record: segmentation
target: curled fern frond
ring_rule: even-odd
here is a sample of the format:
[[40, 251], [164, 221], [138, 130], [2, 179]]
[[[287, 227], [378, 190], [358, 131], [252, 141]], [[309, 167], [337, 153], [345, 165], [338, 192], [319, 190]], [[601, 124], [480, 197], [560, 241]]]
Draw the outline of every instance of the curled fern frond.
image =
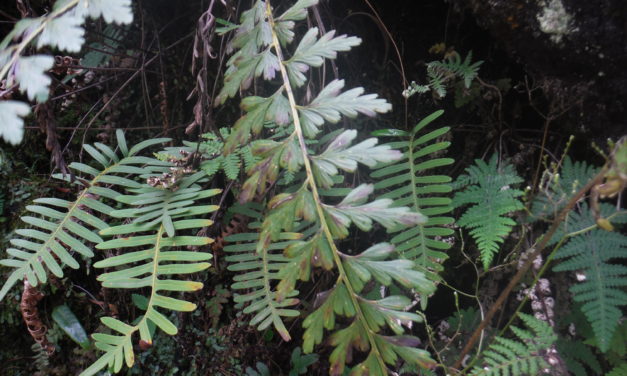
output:
[[[170, 139], [155, 139], [143, 141], [129, 150], [122, 132], [118, 130], [117, 135], [119, 152], [106, 145], [97, 142], [94, 146], [85, 145], [85, 151], [97, 162], [98, 168], [86, 164], [74, 162], [69, 167], [81, 174], [82, 178], [77, 179], [73, 182], [83, 188], [74, 201], [51, 198], [42, 198], [34, 200], [36, 205], [27, 206], [27, 210], [38, 216], [25, 216], [21, 219], [34, 228], [15, 230], [20, 237], [11, 240], [12, 248], [7, 249], [7, 253], [14, 258], [1, 260], [0, 265], [8, 266], [14, 269], [0, 291], [1, 300], [14, 284], [25, 277], [32, 286], [47, 282], [47, 269], [60, 279], [64, 275], [62, 269], [66, 265], [74, 269], [79, 267], [74, 251], [87, 259], [93, 257], [93, 249], [86, 244], [103, 242], [97, 231], [107, 228], [107, 223], [100, 219], [94, 212], [109, 215], [113, 209], [96, 197], [114, 198], [120, 194], [109, 187], [118, 186], [125, 188], [138, 188], [140, 184], [126, 177], [117, 174], [138, 175], [150, 173], [150, 169], [139, 167], [148, 162], [160, 162], [150, 158], [135, 156], [138, 152], [149, 146], [159, 144]], [[55, 176], [69, 181], [71, 177]]]
[[458, 191], [453, 198], [453, 207], [459, 207], [471, 204], [461, 216], [457, 223], [462, 227], [467, 229], [475, 240], [479, 249], [482, 262], [486, 270], [490, 265], [493, 258], [499, 249], [499, 245], [511, 231], [516, 222], [507, 216], [513, 212], [523, 209], [523, 203], [517, 198], [523, 195], [522, 191], [512, 187], [524, 181], [516, 173], [513, 167], [506, 163], [498, 164], [498, 155], [494, 154], [488, 163], [481, 160], [475, 160], [476, 164], [466, 169], [466, 174], [459, 176], [454, 185]]
[[399, 161], [381, 166], [370, 175], [377, 180], [374, 187], [384, 192], [380, 197], [393, 200], [395, 206], [410, 206], [413, 210], [428, 216], [426, 223], [406, 228], [396, 228], [390, 231], [397, 234], [391, 239], [397, 251], [407, 258], [415, 261], [418, 266], [426, 272], [438, 272], [442, 270], [441, 263], [448, 257], [445, 252], [451, 245], [440, 239], [452, 235], [453, 230], [444, 226], [452, 223], [453, 219], [444, 215], [451, 211], [451, 199], [444, 196], [452, 190], [450, 185], [451, 177], [444, 175], [430, 175], [429, 170], [452, 164], [454, 159], [437, 157], [451, 145], [449, 141], [437, 141], [441, 137], [447, 134], [449, 127], [443, 127], [421, 135], [422, 130], [441, 115], [444, 111], [437, 111], [419, 122], [411, 132], [389, 129], [373, 132], [377, 136], [387, 136], [402, 139], [387, 144], [391, 147], [402, 152], [403, 156]]
[[514, 376], [525, 375], [532, 376], [544, 374], [548, 365], [543, 356], [545, 351], [556, 341], [557, 337], [552, 328], [545, 322], [523, 313], [519, 313], [520, 318], [531, 331], [512, 326], [511, 329], [518, 339], [517, 340], [500, 337], [496, 337], [494, 343], [482, 353], [484, 366], [475, 366], [469, 375], [476, 376], [505, 376], [510, 375]]

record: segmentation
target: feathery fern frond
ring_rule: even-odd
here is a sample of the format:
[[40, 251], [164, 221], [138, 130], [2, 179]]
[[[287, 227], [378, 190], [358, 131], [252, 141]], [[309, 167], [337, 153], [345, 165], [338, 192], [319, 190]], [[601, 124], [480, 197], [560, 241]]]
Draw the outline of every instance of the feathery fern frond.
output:
[[463, 214], [457, 222], [460, 226], [468, 230], [477, 243], [483, 265], [487, 269], [490, 265], [494, 256], [499, 251], [499, 245], [511, 231], [516, 222], [505, 215], [523, 209], [523, 203], [517, 198], [523, 195], [522, 191], [511, 187], [523, 181], [516, 173], [513, 167], [505, 162], [498, 166], [498, 155], [494, 154], [487, 164], [481, 160], [475, 160], [476, 164], [466, 169], [466, 174], [458, 177], [454, 184], [457, 191], [453, 199], [453, 206], [457, 208], [465, 205], [472, 204]]
[[[112, 198], [120, 194], [104, 185], [119, 186], [136, 189], [141, 184], [116, 174], [134, 175], [151, 173], [150, 169], [137, 167], [148, 162], [163, 164], [153, 159], [136, 156], [138, 152], [149, 146], [159, 144], [170, 139], [157, 139], [147, 140], [135, 146], [129, 150], [122, 132], [118, 130], [117, 134], [119, 153], [106, 145], [99, 143], [84, 146], [85, 150], [100, 166], [96, 168], [85, 164], [74, 162], [69, 167], [86, 176], [74, 182], [84, 188], [73, 201], [51, 198], [41, 198], [34, 201], [37, 205], [27, 206], [27, 210], [41, 217], [25, 216], [21, 220], [35, 228], [15, 230], [20, 238], [11, 239], [11, 244], [16, 248], [9, 248], [6, 252], [14, 258], [1, 260], [0, 264], [15, 268], [0, 291], [1, 300], [14, 284], [25, 277], [34, 286], [47, 281], [47, 269], [59, 278], [63, 276], [63, 265], [76, 269], [80, 266], [72, 254], [74, 251], [90, 259], [93, 255], [93, 250], [85, 244], [103, 242], [95, 230], [102, 230], [108, 227], [106, 223], [93, 214], [92, 210], [107, 215], [114, 209], [96, 198], [100, 196]], [[70, 177], [55, 176], [69, 181]]]
[[202, 288], [202, 283], [173, 278], [173, 275], [194, 273], [207, 269], [210, 265], [207, 261], [213, 256], [209, 252], [173, 250], [182, 247], [209, 245], [213, 240], [207, 237], [179, 235], [184, 230], [201, 228], [211, 225], [211, 221], [202, 217], [218, 208], [214, 205], [200, 205], [199, 201], [217, 194], [221, 190], [203, 190], [193, 184], [199, 176], [193, 175], [181, 179], [178, 189], [165, 189], [146, 185], [134, 190], [134, 195], [117, 197], [119, 202], [135, 206], [131, 209], [113, 210], [110, 215], [117, 218], [131, 218], [131, 223], [110, 227], [100, 231], [100, 235], [118, 237], [98, 244], [96, 248], [106, 250], [131, 248], [131, 250], [95, 263], [96, 268], [116, 268], [97, 277], [104, 287], [128, 289], [148, 288], [150, 292], [144, 297], [145, 313], [135, 325], [129, 325], [111, 317], [101, 318], [102, 323], [117, 334], [96, 333], [92, 336], [96, 341], [96, 347], [105, 352], [99, 359], [80, 375], [92, 375], [107, 366], [115, 372], [119, 371], [124, 363], [129, 367], [133, 366], [134, 358], [132, 336], [139, 331], [140, 340], [149, 346], [152, 342], [150, 325], [154, 325], [170, 335], [176, 334], [178, 330], [168, 317], [157, 309], [188, 312], [195, 309], [196, 305], [187, 301], [167, 296], [164, 292], [192, 292]]
[[593, 177], [598, 173], [598, 168], [588, 164], [585, 161], [581, 162], [577, 161], [573, 162], [571, 158], [566, 156], [559, 172], [555, 171], [551, 172], [547, 171], [543, 174], [542, 182], [540, 183], [539, 192], [534, 198], [531, 209], [532, 216], [535, 218], [545, 218], [555, 216], [563, 207], [572, 195], [580, 189]]
[[469, 375], [476, 376], [516, 376], [523, 375], [534, 376], [544, 374], [544, 370], [548, 365], [543, 356], [543, 352], [551, 346], [557, 339], [556, 335], [547, 323], [527, 314], [519, 313], [520, 318], [531, 331], [512, 326], [511, 329], [519, 340], [514, 340], [496, 336], [494, 343], [482, 353], [484, 366], [475, 366]]
[[622, 376], [627, 374], [627, 362], [624, 362], [613, 368], [606, 376]]
[[402, 152], [403, 156], [399, 161], [381, 166], [370, 175], [377, 180], [374, 188], [386, 192], [378, 197], [393, 200], [395, 206], [410, 206], [413, 210], [428, 216], [426, 223], [406, 228], [396, 228], [391, 230], [395, 235], [391, 240], [397, 251], [406, 258], [413, 260], [424, 272], [438, 272], [442, 270], [441, 262], [449, 257], [444, 252], [451, 246], [440, 238], [449, 236], [453, 233], [452, 229], [445, 227], [453, 222], [452, 218], [444, 215], [452, 210], [451, 199], [444, 196], [452, 190], [449, 184], [451, 177], [444, 175], [430, 175], [428, 170], [452, 164], [454, 159], [436, 157], [448, 148], [451, 142], [443, 141], [437, 142], [438, 138], [446, 134], [451, 128], [443, 127], [421, 135], [423, 129], [441, 115], [444, 111], [438, 111], [421, 120], [411, 132], [389, 129], [373, 132], [374, 136], [388, 136], [403, 139], [386, 145]]
[[[589, 231], [581, 233], [569, 239], [565, 245], [557, 251], [554, 257], [561, 262], [552, 269], [556, 271], [578, 271], [582, 276], [579, 282], [569, 288], [575, 301], [582, 303], [581, 309], [591, 324], [600, 348], [604, 353], [608, 350], [611, 339], [623, 314], [620, 307], [627, 305], [627, 293], [623, 290], [627, 284], [627, 267], [623, 265], [621, 261], [627, 259], [627, 236], [618, 232], [610, 232], [596, 228]], [[575, 232], [595, 226], [595, 219], [591, 212], [584, 203], [579, 212], [571, 212], [564, 226], [570, 232]], [[601, 206], [602, 215], [608, 217], [616, 210], [611, 205], [605, 204]]]
[[462, 62], [461, 55], [455, 52], [442, 61], [434, 61], [428, 64], [428, 67], [432, 67], [432, 72], [447, 74], [452, 74], [462, 79], [466, 88], [469, 88], [472, 81], [477, 77], [479, 68], [483, 61], [472, 62], [472, 51], [470, 51]]

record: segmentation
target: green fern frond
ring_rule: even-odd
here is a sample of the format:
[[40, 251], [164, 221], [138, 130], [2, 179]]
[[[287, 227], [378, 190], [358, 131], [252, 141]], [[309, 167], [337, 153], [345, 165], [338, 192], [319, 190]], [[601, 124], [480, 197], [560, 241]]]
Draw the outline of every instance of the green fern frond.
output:
[[557, 350], [570, 372], [576, 376], [586, 376], [590, 374], [589, 370], [583, 366], [586, 366], [596, 374], [602, 374], [602, 370], [601, 365], [589, 346], [578, 340], [560, 338], [556, 343]]
[[450, 185], [451, 177], [444, 175], [430, 175], [429, 170], [452, 164], [454, 160], [450, 158], [438, 158], [437, 156], [448, 148], [450, 142], [436, 140], [449, 132], [450, 127], [444, 127], [422, 134], [425, 127], [442, 115], [443, 111], [437, 111], [419, 122], [411, 132], [389, 129], [373, 132], [374, 136], [388, 136], [403, 139], [386, 145], [400, 151], [404, 154], [399, 161], [384, 165], [371, 173], [371, 177], [379, 180], [374, 184], [375, 189], [385, 192], [380, 198], [394, 200], [394, 206], [407, 206], [427, 216], [427, 222], [407, 228], [396, 228], [389, 231], [396, 234], [391, 240], [397, 251], [406, 258], [413, 260], [425, 272], [438, 272], [442, 270], [441, 263], [448, 258], [445, 252], [451, 246], [440, 238], [452, 235], [453, 230], [444, 226], [453, 223], [453, 219], [444, 215], [452, 210], [451, 199], [445, 196], [452, 190]]
[[432, 67], [432, 72], [443, 74], [452, 74], [462, 79], [466, 88], [469, 88], [471, 83], [478, 75], [479, 68], [483, 61], [472, 62], [472, 51], [470, 51], [462, 62], [461, 56], [457, 53], [453, 53], [443, 61], [435, 61], [428, 64], [428, 67]]
[[534, 198], [531, 209], [532, 217], [538, 219], [552, 217], [556, 215], [564, 206], [571, 196], [584, 186], [586, 183], [598, 173], [598, 167], [589, 164], [584, 161], [582, 162], [577, 161], [573, 162], [571, 158], [566, 156], [560, 170], [558, 171], [545, 171], [539, 188], [539, 192]]
[[[627, 294], [623, 291], [627, 283], [627, 267], [623, 265], [621, 261], [627, 258], [627, 236], [618, 232], [610, 232], [596, 228], [589, 231], [581, 233], [569, 239], [566, 244], [557, 251], [554, 257], [561, 262], [552, 269], [556, 271], [577, 271], [581, 275], [579, 282], [569, 288], [575, 301], [582, 303], [581, 309], [592, 326], [600, 349], [604, 352], [608, 350], [611, 339], [623, 314], [621, 308], [627, 304]], [[594, 227], [595, 221], [593, 214], [584, 203], [579, 212], [572, 212], [569, 216], [562, 231], [576, 232], [588, 228]], [[607, 217], [615, 211], [610, 205], [604, 203], [601, 207], [602, 214]]]
[[625, 362], [613, 368], [606, 376], [623, 376], [627, 374], [627, 362]]
[[[298, 295], [298, 291], [292, 289], [283, 296], [279, 295], [275, 288], [276, 281], [280, 280], [279, 272], [283, 269], [289, 260], [280, 252], [302, 236], [299, 232], [281, 233], [277, 242], [273, 242], [257, 252], [257, 241], [260, 233], [242, 233], [229, 236], [225, 240], [230, 243], [223, 250], [230, 254], [225, 258], [230, 264], [228, 270], [240, 273], [234, 277], [234, 284], [230, 287], [235, 290], [245, 290], [245, 294], [234, 294], [234, 302], [247, 305], [243, 312], [247, 314], [253, 314], [250, 324], [261, 330], [273, 325], [284, 340], [289, 341], [291, 338], [282, 318], [299, 316], [299, 312], [288, 307], [298, 304], [298, 299], [293, 298]], [[242, 207], [233, 207], [234, 212], [244, 213], [251, 218], [260, 219], [262, 214], [254, 209], [254, 205], [248, 204]], [[251, 230], [257, 229], [261, 226], [261, 222], [253, 222], [248, 225]]]
[[[115, 269], [102, 274], [98, 278], [104, 287], [126, 289], [149, 288], [149, 294], [145, 298], [145, 312], [135, 325], [129, 325], [110, 317], [101, 318], [102, 323], [117, 334], [97, 333], [93, 335], [97, 348], [105, 352], [99, 359], [80, 375], [86, 376], [94, 374], [106, 366], [116, 372], [120, 371], [124, 363], [130, 368], [134, 362], [132, 334], [139, 332], [140, 340], [149, 346], [152, 342], [150, 325], [154, 325], [171, 336], [177, 333], [177, 327], [161, 310], [167, 310], [189, 312], [195, 309], [196, 305], [187, 301], [167, 296], [164, 292], [193, 292], [202, 288], [203, 283], [173, 278], [174, 275], [195, 273], [206, 269], [211, 265], [206, 261], [212, 258], [212, 253], [177, 250], [182, 247], [205, 246], [214, 241], [207, 237], [178, 235], [185, 230], [202, 228], [211, 225], [211, 221], [201, 217], [217, 209], [215, 205], [199, 205], [199, 201], [217, 194], [221, 190], [202, 190], [193, 184], [199, 178], [193, 175], [182, 179], [177, 190], [164, 189], [147, 185], [135, 190], [135, 195], [117, 197], [118, 201], [135, 207], [131, 209], [113, 210], [110, 215], [117, 218], [131, 218], [131, 223], [106, 228], [99, 233], [104, 236], [116, 236], [116, 238], [98, 244], [96, 248], [104, 250], [122, 250], [121, 254], [96, 262], [93, 267]], [[123, 252], [130, 247], [130, 252]]]
[[475, 160], [476, 164], [466, 169], [466, 174], [459, 176], [453, 186], [458, 190], [453, 199], [453, 206], [457, 208], [465, 205], [472, 204], [462, 215], [457, 223], [462, 227], [468, 230], [476, 242], [479, 249], [483, 266], [487, 269], [490, 265], [494, 256], [499, 251], [499, 246], [517, 223], [506, 215], [524, 208], [523, 203], [517, 198], [523, 195], [523, 192], [511, 186], [523, 181], [516, 173], [512, 165], [504, 163], [498, 166], [498, 155], [494, 154], [487, 164], [481, 160]]
[[520, 318], [531, 331], [512, 326], [511, 329], [519, 340], [496, 337], [493, 344], [481, 354], [483, 355], [482, 366], [475, 366], [469, 374], [473, 376], [514, 376], [523, 375], [534, 376], [544, 374], [544, 370], [548, 365], [542, 355], [557, 339], [553, 329], [545, 322], [523, 313], [519, 313]]
[[[100, 166], [96, 168], [86, 164], [74, 162], [68, 166], [85, 177], [73, 182], [84, 188], [73, 201], [51, 198], [41, 198], [34, 201], [36, 205], [27, 206], [27, 210], [39, 216], [24, 216], [21, 220], [35, 228], [15, 230], [20, 237], [10, 240], [14, 248], [7, 249], [7, 253], [14, 258], [1, 260], [0, 265], [15, 268], [0, 291], [0, 301], [17, 281], [26, 277], [30, 284], [34, 286], [47, 281], [47, 269], [59, 278], [63, 277], [63, 267], [66, 265], [76, 270], [79, 266], [73, 254], [75, 252], [87, 258], [93, 257], [93, 250], [85, 244], [103, 242], [96, 231], [106, 229], [108, 225], [92, 213], [97, 212], [108, 215], [114, 210], [96, 197], [114, 198], [120, 194], [106, 186], [120, 186], [124, 188], [137, 188], [141, 184], [117, 174], [138, 175], [150, 173], [150, 169], [139, 167], [148, 162], [155, 164], [163, 164], [158, 161], [148, 158], [135, 156], [137, 153], [147, 147], [165, 142], [170, 139], [157, 139], [147, 140], [135, 146], [129, 150], [122, 132], [117, 130], [118, 152], [106, 145], [97, 142], [94, 146], [85, 145], [85, 150]], [[70, 176], [54, 176], [70, 182]]]

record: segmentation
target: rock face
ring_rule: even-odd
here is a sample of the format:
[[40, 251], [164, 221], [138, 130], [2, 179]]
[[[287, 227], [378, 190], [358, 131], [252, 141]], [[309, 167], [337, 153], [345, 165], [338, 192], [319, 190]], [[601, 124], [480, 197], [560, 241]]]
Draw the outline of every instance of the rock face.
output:
[[448, 0], [459, 8], [470, 10], [480, 26], [490, 31], [493, 37], [533, 75], [546, 83], [543, 87], [549, 98], [569, 102], [580, 101], [576, 121], [583, 131], [602, 131], [615, 137], [626, 131], [627, 81], [627, 2], [623, 0]]

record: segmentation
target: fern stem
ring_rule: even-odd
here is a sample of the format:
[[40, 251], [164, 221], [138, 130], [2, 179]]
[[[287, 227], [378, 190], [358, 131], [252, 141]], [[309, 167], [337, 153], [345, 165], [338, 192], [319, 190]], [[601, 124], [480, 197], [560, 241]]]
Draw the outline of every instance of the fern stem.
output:
[[285, 88], [292, 114], [294, 125], [294, 133], [298, 139], [307, 175], [306, 181], [309, 185], [313, 197], [316, 204], [316, 209], [322, 229], [329, 244], [332, 250], [334, 261], [338, 269], [338, 281], [342, 281], [348, 291], [358, 319], [365, 324], [366, 332], [371, 349], [375, 354], [379, 364], [382, 370], [386, 370], [387, 368], [373, 336], [371, 329], [367, 326], [367, 322], [356, 297], [356, 294], [344, 270], [340, 256], [340, 252], [337, 248], [325, 218], [320, 196], [317, 188], [308, 154], [304, 136], [297, 108], [297, 104], [289, 80], [287, 71], [283, 63], [284, 61], [281, 47], [275, 29], [275, 22], [272, 13], [272, 8], [269, 0], [266, 3], [266, 14], [271, 30], [273, 47], [277, 55], [284, 88]]
[[545, 247], [567, 215], [581, 198], [593, 187], [597, 184], [602, 181], [609, 168], [607, 163], [596, 176], [587, 182], [588, 183], [575, 194], [571, 198], [553, 222], [546, 234], [542, 236], [534, 252], [528, 258], [525, 263], [514, 276], [506, 287], [501, 293], [482, 321], [476, 329], [460, 353], [459, 357], [453, 366], [454, 369], [459, 369], [464, 358], [470, 351], [473, 347], [481, 333], [485, 328], [499, 309], [503, 304], [510, 293], [527, 271], [537, 257], [541, 254]]

